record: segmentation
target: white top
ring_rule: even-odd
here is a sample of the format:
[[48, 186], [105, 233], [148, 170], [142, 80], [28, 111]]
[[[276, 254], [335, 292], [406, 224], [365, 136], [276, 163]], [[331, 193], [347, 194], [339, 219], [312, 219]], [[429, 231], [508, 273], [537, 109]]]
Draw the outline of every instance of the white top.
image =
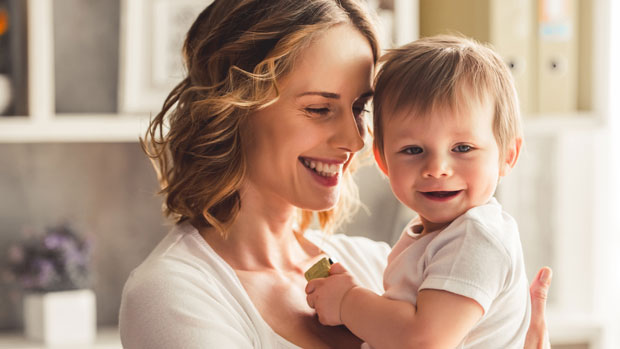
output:
[[[119, 322], [121, 338], [124, 348], [130, 349], [139, 348], [155, 349], [160, 348], [299, 348], [272, 330], [255, 307], [232, 268], [212, 249], [193, 226], [187, 222], [174, 227], [140, 266], [132, 272], [123, 290]], [[304, 236], [333, 259], [343, 264], [359, 281], [362, 285], [378, 293], [383, 293], [382, 274], [386, 264], [390, 247], [386, 244], [359, 237], [349, 237], [341, 234], [328, 236], [316, 231], [308, 231]]]
[[418, 292], [424, 289], [444, 290], [471, 298], [481, 305], [485, 314], [464, 339], [458, 348], [523, 348], [530, 317], [530, 298], [517, 225], [513, 218], [503, 211], [500, 204], [493, 198], [487, 204], [471, 209], [456, 219], [447, 227], [442, 230], [420, 235], [420, 220], [416, 217], [408, 225], [388, 257], [388, 265], [384, 274], [385, 296], [392, 299], [404, 300], [416, 304]]

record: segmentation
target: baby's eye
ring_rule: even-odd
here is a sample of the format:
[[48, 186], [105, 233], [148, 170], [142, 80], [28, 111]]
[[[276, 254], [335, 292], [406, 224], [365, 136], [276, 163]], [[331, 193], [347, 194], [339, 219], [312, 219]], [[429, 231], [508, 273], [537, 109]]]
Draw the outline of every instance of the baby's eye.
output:
[[417, 146], [410, 146], [412, 147], [408, 147], [402, 150], [405, 154], [414, 155], [422, 154], [423, 150], [421, 147]]
[[471, 151], [473, 148], [469, 145], [457, 145], [453, 150], [453, 151], [461, 153], [465, 153]]

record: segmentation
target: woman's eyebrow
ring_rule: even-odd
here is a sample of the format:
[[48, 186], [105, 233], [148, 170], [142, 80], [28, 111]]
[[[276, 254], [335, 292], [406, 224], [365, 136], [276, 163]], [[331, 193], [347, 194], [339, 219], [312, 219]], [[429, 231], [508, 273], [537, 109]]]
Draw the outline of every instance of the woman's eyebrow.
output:
[[374, 91], [368, 91], [364, 93], [357, 99], [369, 98], [373, 96], [374, 95]]
[[335, 99], [340, 99], [340, 95], [335, 93], [330, 92], [318, 91], [306, 91], [308, 92], [304, 92], [297, 95], [298, 98], [303, 96], [310, 95], [316, 95], [321, 96], [326, 98]]
[[[308, 95], [316, 95], [332, 99], [340, 99], [340, 95], [336, 93], [320, 91], [309, 91], [298, 94], [297, 98]], [[364, 93], [357, 99], [372, 97], [374, 93], [373, 91], [368, 91]]]

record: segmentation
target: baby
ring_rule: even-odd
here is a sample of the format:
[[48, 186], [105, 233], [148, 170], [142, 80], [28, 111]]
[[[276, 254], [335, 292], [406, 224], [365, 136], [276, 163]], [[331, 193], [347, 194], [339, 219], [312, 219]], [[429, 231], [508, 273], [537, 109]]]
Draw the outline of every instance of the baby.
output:
[[343, 325], [374, 348], [523, 348], [530, 317], [530, 300], [517, 224], [503, 209], [493, 196], [500, 179], [511, 171], [518, 158], [522, 142], [518, 100], [510, 72], [499, 56], [490, 49], [468, 39], [450, 36], [437, 36], [418, 40], [386, 54], [375, 82], [374, 111], [375, 157], [382, 171], [388, 176], [392, 190], [399, 200], [418, 214], [406, 227], [391, 252], [384, 275], [385, 293], [381, 296], [359, 286], [343, 266], [337, 263], [332, 266], [329, 277], [311, 280], [306, 287], [308, 305], [315, 309], [322, 325]]

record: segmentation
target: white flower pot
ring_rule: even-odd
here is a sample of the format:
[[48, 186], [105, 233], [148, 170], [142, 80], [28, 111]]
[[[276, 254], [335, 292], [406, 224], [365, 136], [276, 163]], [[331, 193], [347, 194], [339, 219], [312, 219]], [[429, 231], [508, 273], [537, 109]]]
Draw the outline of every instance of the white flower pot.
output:
[[96, 302], [94, 292], [88, 288], [79, 290], [26, 294], [24, 300], [24, 328], [26, 336], [30, 339], [41, 341], [48, 345], [71, 344], [86, 344], [94, 342], [96, 334]]

